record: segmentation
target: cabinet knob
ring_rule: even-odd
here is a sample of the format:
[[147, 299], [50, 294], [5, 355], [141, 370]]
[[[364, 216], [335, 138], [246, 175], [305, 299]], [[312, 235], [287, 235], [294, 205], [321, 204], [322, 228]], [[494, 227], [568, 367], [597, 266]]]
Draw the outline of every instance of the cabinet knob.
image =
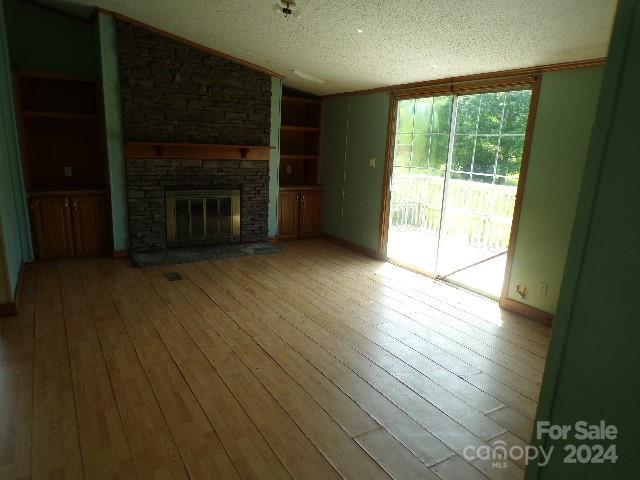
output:
[[73, 201], [73, 206], [74, 210], [78, 210], [78, 205], [76, 200]]
[[68, 199], [65, 199], [64, 203], [64, 207], [68, 209], [69, 208], [69, 204]]
[[304, 194], [302, 194], [301, 201], [304, 202], [305, 198]]

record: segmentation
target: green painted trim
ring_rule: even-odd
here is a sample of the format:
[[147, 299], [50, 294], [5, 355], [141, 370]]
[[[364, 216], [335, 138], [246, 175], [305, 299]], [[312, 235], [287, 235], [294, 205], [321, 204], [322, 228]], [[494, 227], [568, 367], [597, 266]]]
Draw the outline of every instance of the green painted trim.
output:
[[2, 242], [3, 249], [0, 253], [4, 258], [3, 272], [0, 276], [0, 283], [6, 283], [2, 288], [5, 292], [9, 291], [9, 302], [13, 301], [19, 278], [20, 271], [23, 261], [33, 258], [28, 217], [29, 218], [22, 172], [20, 148], [15, 112], [13, 89], [7, 38], [5, 24], [4, 1], [0, 5], [0, 214], [2, 218], [0, 225], [0, 233], [3, 237]]
[[270, 143], [272, 149], [270, 153], [269, 168], [269, 196], [268, 219], [268, 236], [271, 238], [276, 236], [278, 232], [278, 210], [279, 184], [280, 148], [281, 105], [282, 93], [282, 78], [272, 77], [271, 102], [271, 120]]
[[[6, 259], [6, 252], [4, 244], [4, 235], [0, 234], [0, 305], [10, 303], [14, 301], [15, 294], [11, 291], [11, 279], [9, 275], [9, 271]], [[0, 213], [0, 232], [3, 232], [2, 217]]]
[[[575, 382], [586, 376], [588, 382], [597, 382], [598, 378], [588, 368], [588, 363], [574, 357], [587, 357], [605, 364], [611, 360], [614, 353], [602, 349], [594, 351], [575, 351], [576, 338], [584, 338], [585, 321], [577, 313], [577, 301], [585, 276], [585, 263], [591, 260], [587, 254], [590, 238], [594, 231], [594, 218], [603, 180], [602, 175], [614, 123], [614, 115], [621, 106], [622, 79], [626, 68], [637, 68], [635, 58], [628, 48], [633, 33], [637, 34], [640, 27], [640, 2], [636, 0], [620, 0], [618, 7], [600, 98], [587, 161], [564, 274], [537, 411], [536, 420], [549, 420], [555, 423], [563, 422], [562, 415], [567, 416], [567, 411], [558, 411], [560, 401], [565, 401], [566, 391], [561, 394], [562, 380]], [[627, 391], [613, 391], [600, 386], [600, 397], [610, 397], [615, 404], [622, 395], [637, 399], [638, 392], [633, 390], [631, 384], [623, 386]], [[633, 299], [627, 299], [629, 305], [618, 303], [609, 310], [611, 315], [637, 319], [637, 309], [629, 310]], [[582, 397], [580, 405], [575, 404], [574, 408], [589, 406], [600, 419], [605, 414], [601, 399]], [[526, 468], [526, 480], [547, 478], [546, 470], [533, 462]], [[623, 342], [622, 338], [630, 335], [635, 339], [634, 333], [620, 330], [607, 319], [599, 319], [614, 330], [608, 336], [615, 336], [613, 343]], [[592, 466], [593, 472], [590, 478], [632, 478], [624, 475], [610, 475]], [[628, 453], [635, 453], [634, 429], [627, 433], [627, 443], [633, 447]], [[636, 471], [633, 458], [621, 458], [630, 473]], [[585, 479], [584, 471], [575, 466], [575, 474], [561, 478]], [[597, 295], [591, 296], [592, 302], [601, 303], [607, 296], [607, 292], [602, 291]], [[537, 447], [548, 447], [549, 440], [533, 440], [533, 445]], [[637, 221], [629, 217], [629, 231], [637, 227]], [[609, 230], [608, 234], [612, 240], [625, 233], [619, 231], [614, 234]], [[608, 371], [612, 375], [625, 375], [611, 366]], [[621, 411], [631, 419], [637, 413], [630, 411]], [[567, 349], [570, 341], [574, 341], [574, 348], [570, 353]], [[580, 375], [575, 371], [577, 367], [588, 370]], [[621, 272], [630, 266], [617, 265]], [[635, 359], [627, 359], [627, 365], [633, 365]], [[638, 255], [634, 252], [633, 257], [637, 260]], [[630, 145], [634, 140], [628, 139]]]
[[126, 250], [128, 246], [128, 227], [127, 204], [126, 169], [124, 154], [124, 138], [121, 112], [120, 85], [117, 46], [117, 37], [115, 21], [111, 15], [100, 12], [98, 16], [98, 26], [99, 52], [102, 82], [105, 122], [106, 143], [109, 171], [114, 250]]

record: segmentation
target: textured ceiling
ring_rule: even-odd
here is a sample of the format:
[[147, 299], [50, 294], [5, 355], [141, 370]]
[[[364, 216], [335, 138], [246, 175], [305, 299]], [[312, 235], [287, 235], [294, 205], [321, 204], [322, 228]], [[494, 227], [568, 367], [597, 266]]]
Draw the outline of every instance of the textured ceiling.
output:
[[[606, 55], [616, 2], [612, 0], [297, 0], [303, 16], [286, 19], [272, 9], [275, 0], [67, 0], [74, 4], [93, 5], [117, 12], [204, 45], [276, 71], [286, 76], [285, 84], [309, 92], [326, 94], [462, 75], [602, 57]], [[294, 74], [294, 69], [324, 80], [321, 84], [302, 79]]]

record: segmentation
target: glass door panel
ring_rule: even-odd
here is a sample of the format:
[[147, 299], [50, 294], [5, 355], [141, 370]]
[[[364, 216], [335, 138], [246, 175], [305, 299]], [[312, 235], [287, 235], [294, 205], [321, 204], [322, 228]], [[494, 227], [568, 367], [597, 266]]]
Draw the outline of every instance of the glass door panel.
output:
[[404, 100], [398, 101], [395, 146], [392, 172], [387, 257], [431, 273], [436, 272], [436, 264], [446, 169], [447, 169], [453, 96], [435, 97]]
[[529, 111], [532, 90], [520, 90], [402, 100], [398, 102], [391, 186], [387, 256], [392, 259], [490, 296], [499, 297], [502, 286]]
[[444, 207], [436, 270], [439, 276], [454, 281], [477, 291], [497, 297], [501, 291], [521, 163], [531, 95], [530, 90], [460, 95], [456, 100], [456, 118], [450, 163], [443, 203]]

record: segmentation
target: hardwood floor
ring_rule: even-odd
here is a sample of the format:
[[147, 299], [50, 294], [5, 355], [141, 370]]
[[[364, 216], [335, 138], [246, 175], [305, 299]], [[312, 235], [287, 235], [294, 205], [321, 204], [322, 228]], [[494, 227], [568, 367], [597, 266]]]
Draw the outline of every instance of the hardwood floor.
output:
[[[138, 269], [121, 260], [78, 260], [42, 263], [25, 269], [19, 314], [0, 323], [0, 478], [103, 478], [384, 479], [507, 479], [523, 477], [523, 461], [508, 461], [499, 469], [492, 460], [464, 460], [466, 446], [524, 445], [530, 439], [549, 338], [549, 327], [499, 310], [493, 302], [317, 239], [282, 244], [282, 254]], [[166, 272], [179, 272], [184, 279], [169, 282]]]

